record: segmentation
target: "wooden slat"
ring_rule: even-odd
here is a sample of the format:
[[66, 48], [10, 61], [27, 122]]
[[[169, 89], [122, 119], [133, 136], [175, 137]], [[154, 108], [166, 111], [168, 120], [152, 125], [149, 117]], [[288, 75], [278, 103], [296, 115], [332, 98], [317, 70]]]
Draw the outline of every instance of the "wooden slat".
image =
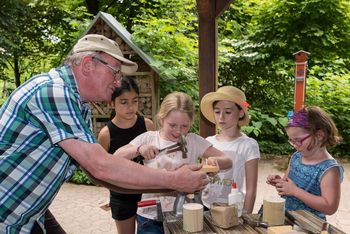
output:
[[[302, 226], [303, 227], [307, 227], [307, 229], [315, 233], [319, 233], [322, 229], [322, 226], [325, 221], [321, 219], [309, 212], [305, 210], [298, 210], [296, 211], [290, 211], [290, 213]], [[329, 233], [330, 234], [344, 234], [346, 233], [342, 231], [334, 226], [330, 224]]]
[[92, 106], [97, 109], [100, 115], [106, 115], [106, 114], [103, 110], [97, 103], [93, 102], [91, 102]]
[[[174, 222], [168, 223], [167, 222], [166, 228], [168, 229], [166, 233], [169, 233], [174, 234], [172, 233], [181, 234], [186, 234], [190, 232], [188, 232], [183, 230], [183, 223], [182, 219]], [[203, 224], [203, 230], [200, 232], [197, 233], [209, 234], [213, 234], [213, 229], [212, 231], [205, 221]]]
[[[256, 214], [244, 214], [242, 217], [247, 224], [249, 225], [249, 223], [256, 223], [256, 221], [261, 220], [260, 216], [262, 215]], [[256, 227], [252, 226], [256, 231], [257, 233], [262, 234], [267, 234], [267, 229], [263, 227]]]
[[[228, 229], [223, 229], [214, 225], [211, 217], [209, 212], [205, 212], [204, 219], [204, 229], [201, 233], [233, 234], [267, 234], [267, 229], [262, 227], [253, 227], [247, 224], [243, 222], [242, 218], [240, 221], [240, 225], [235, 226]], [[307, 227], [310, 232], [314, 233], [320, 233], [324, 221], [319, 218], [311, 213], [303, 210], [293, 211], [288, 212], [303, 226], [301, 228]], [[188, 233], [183, 230], [182, 224], [182, 220], [176, 221], [178, 222], [165, 223], [164, 228], [165, 226], [166, 233], [177, 233], [181, 234], [184, 233]], [[330, 224], [329, 227], [329, 234], [347, 234]], [[252, 221], [257, 220], [258, 218], [257, 214], [247, 214], [248, 218], [250, 217]], [[286, 224], [291, 224], [288, 223], [286, 218]]]
[[[243, 223], [243, 221], [244, 220], [240, 219], [240, 224], [227, 229], [223, 229], [214, 225], [212, 225], [213, 230], [215, 233], [222, 234], [229, 234], [233, 233], [238, 234], [257, 234], [258, 232], [253, 228], [247, 224]], [[208, 222], [212, 224], [213, 222], [212, 218], [211, 218], [210, 214], [206, 214], [205, 217], [205, 221]]]

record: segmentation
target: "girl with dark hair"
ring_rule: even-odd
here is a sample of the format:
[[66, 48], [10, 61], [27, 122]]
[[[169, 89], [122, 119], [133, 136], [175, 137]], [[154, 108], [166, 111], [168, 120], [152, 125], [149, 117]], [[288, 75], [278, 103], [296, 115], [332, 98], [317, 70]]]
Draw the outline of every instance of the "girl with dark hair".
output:
[[[127, 144], [137, 136], [149, 130], [154, 130], [154, 125], [151, 120], [137, 114], [138, 108], [139, 89], [136, 83], [132, 78], [124, 77], [121, 81], [121, 86], [114, 91], [112, 95], [112, 104], [114, 107], [114, 115], [111, 116], [111, 119], [104, 128], [102, 128], [98, 136], [98, 141], [108, 152], [112, 154], [119, 148]], [[112, 191], [110, 191], [110, 204], [112, 216], [116, 223], [117, 229], [119, 234], [134, 233], [135, 231], [135, 218], [137, 207], [137, 203], [141, 198], [141, 194], [123, 194]]]

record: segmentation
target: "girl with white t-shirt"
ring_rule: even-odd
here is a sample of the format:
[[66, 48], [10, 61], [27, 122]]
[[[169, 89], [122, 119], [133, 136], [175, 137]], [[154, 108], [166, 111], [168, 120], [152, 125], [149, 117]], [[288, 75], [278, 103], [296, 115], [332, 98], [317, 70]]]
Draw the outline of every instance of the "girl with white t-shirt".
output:
[[[167, 95], [162, 103], [157, 117], [160, 127], [160, 131], [148, 131], [138, 136], [127, 145], [119, 149], [115, 154], [121, 155], [130, 159], [139, 155], [144, 156], [144, 165], [150, 167], [168, 170], [173, 170], [185, 164], [196, 164], [199, 158], [204, 158], [208, 165], [217, 165], [221, 169], [228, 169], [232, 167], [232, 162], [230, 158], [226, 157], [224, 153], [212, 146], [212, 144], [200, 136], [189, 132], [193, 120], [194, 112], [194, 107], [192, 99], [189, 95], [181, 92], [174, 92]], [[137, 233], [141, 234], [146, 233], [164, 233], [162, 222], [156, 221], [157, 214], [156, 206], [150, 207], [139, 207], [137, 213]], [[142, 194], [142, 200], [147, 200], [160, 199], [163, 212], [172, 211], [175, 199], [175, 197], [167, 194]], [[177, 142], [184, 135], [187, 145], [187, 156], [184, 157], [183, 153], [179, 151], [172, 152], [164, 151], [159, 152], [160, 150]]]
[[200, 108], [203, 115], [211, 122], [215, 124], [220, 128], [220, 132], [214, 136], [210, 136], [206, 139], [212, 143], [215, 147], [219, 149], [232, 159], [233, 167], [229, 170], [218, 173], [215, 177], [211, 178], [210, 182], [207, 187], [202, 193], [202, 198], [203, 204], [210, 209], [211, 204], [215, 202], [220, 202], [227, 203], [228, 195], [230, 193], [232, 183], [236, 182], [238, 188], [245, 196], [243, 208], [243, 213], [252, 213], [256, 197], [257, 187], [258, 163], [260, 156], [259, 147], [256, 141], [241, 132], [241, 126], [249, 124], [248, 105], [245, 95], [240, 89], [232, 86], [225, 86], [220, 88], [215, 92], [207, 93], [201, 100]]

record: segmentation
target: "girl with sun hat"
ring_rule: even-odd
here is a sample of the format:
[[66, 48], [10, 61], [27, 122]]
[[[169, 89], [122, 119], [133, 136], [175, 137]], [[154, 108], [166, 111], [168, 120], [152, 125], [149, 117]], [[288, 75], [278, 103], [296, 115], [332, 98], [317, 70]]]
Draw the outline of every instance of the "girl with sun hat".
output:
[[200, 105], [200, 109], [203, 115], [211, 122], [219, 126], [220, 132], [214, 136], [210, 136], [206, 139], [213, 144], [213, 146], [221, 150], [232, 159], [232, 169], [220, 172], [216, 177], [212, 178], [209, 184], [202, 194], [202, 200], [204, 205], [209, 208], [213, 202], [227, 202], [228, 195], [231, 190], [231, 184], [235, 182], [238, 188], [245, 196], [243, 208], [243, 212], [252, 213], [256, 197], [258, 168], [258, 161], [260, 157], [259, 147], [256, 141], [245, 134], [241, 131], [241, 126], [248, 125], [249, 121], [248, 109], [249, 105], [243, 92], [238, 88], [231, 86], [225, 86], [220, 88], [215, 92], [207, 93], [202, 99]]

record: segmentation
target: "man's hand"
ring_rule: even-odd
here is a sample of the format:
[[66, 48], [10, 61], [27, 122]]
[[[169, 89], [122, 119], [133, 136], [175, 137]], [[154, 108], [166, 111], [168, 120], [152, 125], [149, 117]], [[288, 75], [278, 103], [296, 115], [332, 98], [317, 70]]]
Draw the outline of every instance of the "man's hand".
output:
[[174, 190], [183, 192], [192, 193], [198, 191], [203, 190], [209, 182], [209, 180], [205, 172], [198, 171], [201, 169], [201, 165], [184, 165], [179, 168], [174, 171], [173, 170], [174, 175], [173, 184], [172, 182], [172, 187]]

